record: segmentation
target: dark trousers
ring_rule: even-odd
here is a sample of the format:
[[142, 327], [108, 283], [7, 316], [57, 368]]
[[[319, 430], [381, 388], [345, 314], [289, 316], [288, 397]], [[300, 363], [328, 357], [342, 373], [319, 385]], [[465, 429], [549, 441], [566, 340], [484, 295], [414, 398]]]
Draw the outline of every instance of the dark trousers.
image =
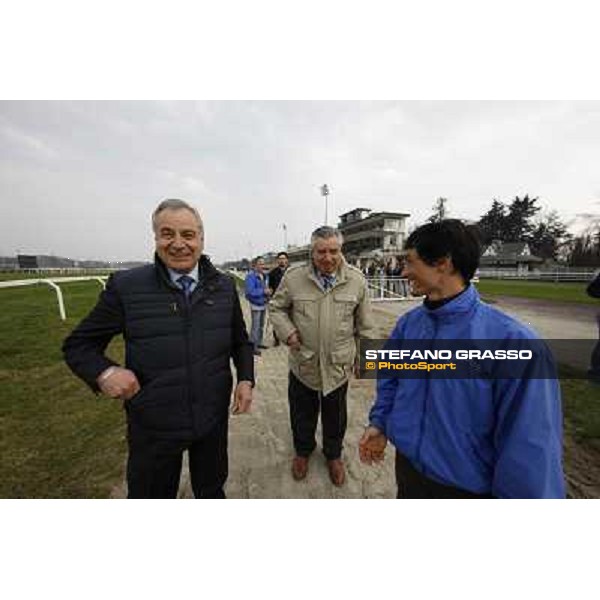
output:
[[228, 421], [226, 420], [212, 429], [206, 436], [192, 441], [184, 441], [164, 439], [158, 439], [130, 426], [128, 439], [129, 451], [127, 468], [128, 498], [177, 498], [182, 465], [183, 452], [187, 449], [192, 490], [196, 498], [226, 498], [223, 488], [228, 475]]
[[491, 498], [491, 495], [479, 495], [463, 489], [439, 483], [425, 476], [415, 469], [407, 458], [397, 451], [396, 455], [395, 466], [396, 480], [398, 489], [397, 494], [397, 499], [462, 499]]
[[320, 392], [307, 387], [290, 371], [289, 378], [288, 396], [294, 447], [298, 456], [308, 457], [316, 447], [315, 434], [320, 411], [323, 439], [323, 452], [327, 460], [340, 459], [347, 422], [347, 406], [346, 399], [348, 384], [347, 382], [332, 392], [325, 396]]

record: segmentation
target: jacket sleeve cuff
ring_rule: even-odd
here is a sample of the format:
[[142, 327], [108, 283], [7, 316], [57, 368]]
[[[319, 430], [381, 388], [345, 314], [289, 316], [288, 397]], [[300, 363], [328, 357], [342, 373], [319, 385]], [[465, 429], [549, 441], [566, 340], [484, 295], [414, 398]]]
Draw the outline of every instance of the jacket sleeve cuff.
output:
[[97, 359], [88, 369], [82, 369], [80, 373], [81, 377], [94, 393], [98, 394], [100, 390], [96, 379], [111, 366], [119, 367], [120, 365], [109, 359], [103, 356]]
[[253, 347], [251, 342], [246, 342], [240, 350], [239, 359], [236, 363], [236, 378], [238, 382], [246, 381], [251, 382], [253, 388], [255, 384], [254, 366]]
[[289, 325], [291, 326], [285, 326], [278, 331], [277, 332], [278, 337], [279, 337], [284, 344], [287, 344], [287, 341], [291, 334], [298, 331], [296, 327], [292, 324]]
[[381, 433], [386, 434], [386, 425], [385, 420], [378, 416], [373, 415], [369, 415], [369, 425], [378, 429]]
[[241, 379], [237, 381], [237, 384], [244, 383], [249, 383], [253, 389], [255, 387], [255, 383], [253, 380], [247, 379]]

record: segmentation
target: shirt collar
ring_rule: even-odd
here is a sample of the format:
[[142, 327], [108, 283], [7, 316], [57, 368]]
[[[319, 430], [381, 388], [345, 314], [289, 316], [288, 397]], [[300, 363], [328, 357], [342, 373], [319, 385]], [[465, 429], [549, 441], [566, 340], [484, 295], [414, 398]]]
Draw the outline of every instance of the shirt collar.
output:
[[197, 284], [199, 280], [199, 271], [198, 264], [196, 264], [193, 269], [189, 272], [185, 273], [178, 272], [168, 267], [167, 268], [171, 281], [176, 285], [178, 280], [182, 275], [186, 275], [190, 277], [194, 280], [194, 284]]
[[331, 282], [332, 287], [336, 282], [337, 272], [330, 275], [324, 274], [319, 271], [313, 263], [312, 268], [314, 274], [317, 280], [323, 289], [325, 289], [325, 281], [328, 277]]

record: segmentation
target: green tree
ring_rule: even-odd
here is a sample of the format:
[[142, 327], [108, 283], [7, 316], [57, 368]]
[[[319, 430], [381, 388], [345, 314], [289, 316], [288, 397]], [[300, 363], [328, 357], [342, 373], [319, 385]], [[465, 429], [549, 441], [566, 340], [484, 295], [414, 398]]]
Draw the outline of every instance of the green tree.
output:
[[597, 230], [579, 236], [572, 240], [571, 249], [568, 260], [569, 264], [573, 266], [590, 267], [600, 267], [600, 225]]
[[567, 227], [561, 220], [556, 210], [552, 211], [537, 221], [528, 239], [529, 244], [532, 254], [536, 255], [542, 258], [556, 260], [560, 249], [572, 239], [572, 235], [568, 232]]
[[505, 223], [506, 217], [506, 206], [501, 202], [494, 198], [491, 209], [482, 216], [478, 223], [482, 244], [486, 246], [496, 239], [502, 240], [504, 236]]
[[537, 206], [538, 198], [530, 198], [527, 194], [522, 198], [516, 197], [508, 207], [508, 213], [505, 220], [505, 227], [503, 233], [503, 241], [510, 242], [531, 241], [534, 229], [534, 226], [531, 220], [542, 207]]

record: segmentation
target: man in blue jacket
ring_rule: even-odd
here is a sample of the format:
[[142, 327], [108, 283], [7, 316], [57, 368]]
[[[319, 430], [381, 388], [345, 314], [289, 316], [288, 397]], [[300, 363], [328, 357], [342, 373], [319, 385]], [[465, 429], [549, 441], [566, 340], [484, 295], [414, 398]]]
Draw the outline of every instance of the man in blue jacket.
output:
[[[399, 498], [474, 498], [478, 497], [563, 498], [565, 493], [562, 459], [562, 420], [560, 390], [557, 378], [460, 378], [432, 376], [424, 378], [379, 378], [377, 386], [377, 396], [369, 416], [369, 424], [360, 442], [361, 459], [368, 463], [381, 460], [387, 439], [396, 447], [396, 475]], [[389, 340], [501, 340], [517, 344], [539, 339], [534, 332], [513, 318], [482, 302], [470, 281], [478, 266], [480, 247], [476, 233], [458, 220], [444, 220], [422, 226], [411, 234], [406, 243], [407, 255], [403, 275], [408, 278], [415, 294], [425, 296], [423, 304], [405, 314], [398, 321]]]
[[254, 353], [257, 357], [261, 355], [261, 349], [267, 348], [263, 343], [263, 336], [267, 301], [271, 293], [265, 273], [264, 274], [265, 263], [263, 258], [259, 256], [254, 259], [253, 266], [253, 270], [249, 272], [245, 280], [245, 296], [250, 304], [251, 314], [251, 325], [250, 340], [254, 346]]

